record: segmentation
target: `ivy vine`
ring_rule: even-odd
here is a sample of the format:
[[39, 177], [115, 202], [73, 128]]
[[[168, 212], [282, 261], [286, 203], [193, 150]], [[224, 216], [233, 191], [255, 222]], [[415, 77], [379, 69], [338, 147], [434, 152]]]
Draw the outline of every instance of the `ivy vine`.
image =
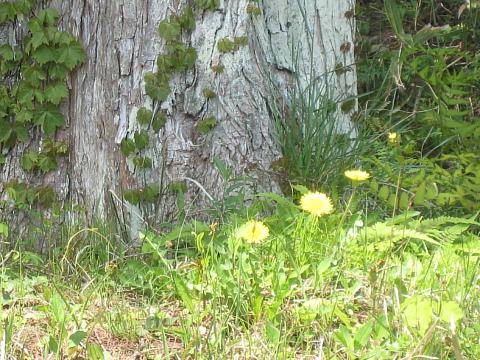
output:
[[[25, 171], [38, 171], [45, 173], [57, 168], [57, 157], [68, 154], [68, 147], [65, 143], [52, 140], [57, 130], [65, 124], [64, 117], [60, 109], [61, 102], [69, 97], [69, 90], [65, 80], [75, 68], [86, 60], [85, 51], [77, 39], [69, 32], [59, 31], [57, 27], [59, 15], [56, 9], [48, 8], [35, 12], [35, 0], [16, 0], [18, 1], [0, 3], [0, 26], [9, 23], [14, 25], [26, 22], [28, 32], [19, 45], [8, 43], [0, 46], [0, 77], [7, 79], [0, 86], [0, 167], [6, 163], [6, 156], [18, 143], [27, 142], [36, 134], [41, 133], [40, 140], [43, 145], [40, 153], [31, 148], [25, 150], [20, 159], [20, 164]], [[12, 199], [28, 200], [30, 204], [43, 193], [48, 193], [47, 199], [53, 199], [52, 192], [43, 189], [34, 189], [25, 184], [14, 182], [3, 184]], [[47, 205], [52, 201], [42, 201]]]
[[[171, 77], [174, 73], [183, 72], [194, 68], [197, 56], [196, 49], [182, 42], [181, 38], [184, 33], [188, 33], [194, 30], [196, 24], [193, 9], [187, 8], [179, 14], [173, 14], [167, 19], [161, 21], [157, 30], [165, 43], [165, 52], [156, 58], [157, 71], [144, 74], [145, 92], [153, 101], [153, 108], [157, 109], [159, 104], [167, 99], [171, 91], [169, 84]], [[140, 168], [152, 168], [152, 160], [139, 154], [147, 147], [150, 138], [148, 133], [144, 128], [133, 133], [133, 138], [124, 138], [121, 142], [121, 149], [124, 155], [131, 158], [133, 165]], [[125, 190], [123, 194], [125, 200], [134, 205], [145, 203], [154, 203], [162, 193], [158, 185], [153, 183], [141, 188]], [[160, 110], [156, 113], [142, 106], [137, 112], [136, 120], [140, 126], [157, 132], [166, 124], [166, 114]], [[223, 53], [238, 51], [240, 47], [248, 44], [248, 37], [234, 37], [232, 41], [227, 38], [220, 39], [217, 44], [218, 50]], [[212, 130], [217, 124], [217, 119], [213, 117], [207, 117], [197, 122], [196, 127], [200, 133], [205, 134]], [[195, 5], [205, 10], [218, 10], [220, 5], [219, 0], [195, 0]], [[261, 14], [260, 9], [254, 5], [257, 0], [251, 0], [246, 9], [247, 15], [256, 16]], [[217, 95], [212, 89], [206, 88], [201, 91], [207, 100], [214, 99]], [[181, 196], [185, 188], [176, 186], [174, 181], [173, 188], [169, 186], [169, 190]], [[225, 68], [222, 64], [212, 66], [211, 70], [217, 74], [222, 74]]]

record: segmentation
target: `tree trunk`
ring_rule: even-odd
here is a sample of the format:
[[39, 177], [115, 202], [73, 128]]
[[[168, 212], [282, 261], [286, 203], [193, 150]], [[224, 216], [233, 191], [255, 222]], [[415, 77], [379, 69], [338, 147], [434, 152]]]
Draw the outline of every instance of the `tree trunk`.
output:
[[[64, 139], [70, 146], [70, 155], [59, 163], [59, 168], [38, 179], [23, 171], [19, 165], [19, 154], [27, 144], [19, 146], [8, 154], [8, 160], [0, 174], [0, 183], [16, 178], [54, 187], [62, 200], [82, 204], [90, 218], [94, 214], [105, 215], [110, 194], [115, 194], [120, 200], [125, 189], [139, 187], [152, 182], [167, 184], [173, 181], [187, 181], [187, 199], [205, 199], [202, 187], [214, 197], [221, 193], [223, 184], [213, 160], [218, 157], [227, 167], [233, 167], [237, 176], [248, 176], [256, 179], [258, 188], [267, 191], [279, 191], [279, 181], [272, 173], [271, 164], [281, 156], [269, 110], [269, 102], [277, 100], [288, 103], [294, 72], [305, 87], [312, 75], [316, 77], [333, 70], [337, 65], [353, 65], [353, 18], [347, 14], [354, 9], [354, 0], [262, 0], [255, 2], [244, 0], [221, 0], [218, 10], [204, 10], [187, 0], [150, 1], [146, 0], [55, 0], [47, 4], [58, 9], [61, 15], [60, 27], [73, 33], [86, 49], [87, 61], [69, 77], [70, 98], [63, 105], [67, 126], [56, 134], [56, 139]], [[152, 169], [138, 169], [122, 152], [119, 145], [123, 138], [131, 138], [139, 126], [135, 119], [139, 107], [153, 108], [152, 100], [145, 94], [144, 74], [154, 70], [156, 57], [165, 50], [165, 42], [158, 33], [159, 22], [189, 6], [194, 8], [196, 27], [189, 35], [182, 35], [182, 41], [195, 48], [198, 56], [193, 70], [174, 74], [170, 80], [171, 94], [157, 108], [167, 113], [167, 121], [164, 128], [152, 136], [144, 154], [154, 160]], [[338, 94], [349, 96], [357, 94], [354, 70], [335, 77], [333, 87]], [[221, 53], [216, 45], [221, 38], [248, 37], [248, 44], [233, 52]], [[218, 124], [209, 132], [203, 135], [196, 127], [199, 120], [215, 116]], [[174, 195], [163, 197], [167, 217], [174, 212]], [[218, 96], [209, 99], [201, 92], [211, 88]], [[222, 74], [211, 71], [213, 65], [222, 65], [226, 68]], [[246, 9], [249, 5], [261, 9], [261, 14], [256, 15]], [[348, 126], [348, 116], [342, 114], [344, 123]]]

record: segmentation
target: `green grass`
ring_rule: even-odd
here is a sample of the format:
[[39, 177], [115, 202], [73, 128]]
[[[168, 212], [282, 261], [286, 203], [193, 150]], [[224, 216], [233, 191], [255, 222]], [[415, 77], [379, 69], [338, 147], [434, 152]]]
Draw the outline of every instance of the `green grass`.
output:
[[[147, 359], [403, 359], [427, 357], [434, 359], [477, 359], [480, 355], [479, 299], [478, 261], [480, 242], [477, 222], [472, 218], [450, 218], [422, 219], [420, 213], [410, 211], [389, 219], [380, 219], [362, 210], [362, 185], [357, 187], [356, 198], [349, 206], [351, 213], [344, 213], [342, 202], [333, 203], [337, 211], [321, 217], [311, 216], [290, 199], [273, 194], [260, 194], [246, 211], [247, 216], [235, 213], [217, 225], [193, 221], [179, 226], [167, 234], [143, 233], [143, 245], [138, 253], [127, 252], [117, 243], [119, 238], [111, 228], [72, 230], [49, 256], [43, 257], [17, 247], [10, 252], [3, 251], [0, 260], [0, 286], [2, 290], [2, 316], [0, 328], [0, 359], [75, 359], [133, 359], [137, 356]], [[242, 238], [242, 224], [249, 219], [261, 220], [269, 229], [269, 237], [258, 243], [249, 243]]]

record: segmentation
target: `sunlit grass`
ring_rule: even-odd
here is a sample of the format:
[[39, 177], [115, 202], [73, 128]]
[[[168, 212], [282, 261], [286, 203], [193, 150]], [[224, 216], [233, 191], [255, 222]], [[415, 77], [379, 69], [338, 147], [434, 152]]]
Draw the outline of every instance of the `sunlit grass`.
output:
[[[160, 235], [144, 231], [141, 253], [129, 253], [117, 248], [111, 228], [83, 231], [82, 241], [77, 244], [78, 230], [73, 231], [58, 245], [64, 247], [46, 258], [17, 248], [1, 266], [2, 310], [2, 359], [61, 358], [79, 356], [93, 358], [99, 354], [120, 358], [182, 359], [241, 358], [280, 359], [400, 359], [418, 357], [445, 359], [475, 359], [480, 353], [478, 338], [480, 334], [478, 267], [480, 240], [474, 228], [479, 226], [474, 219], [441, 218], [429, 220], [420, 218], [418, 211], [388, 219], [369, 218], [351, 206], [351, 199], [345, 204], [335, 203], [325, 195], [321, 203], [304, 201], [312, 193], [307, 190], [299, 202], [273, 194], [264, 194], [249, 207], [249, 218], [234, 216], [218, 225], [195, 222], [169, 234]], [[171, 244], [183, 243], [190, 251], [182, 252]], [[315, 215], [319, 203], [323, 211], [320, 217]]]

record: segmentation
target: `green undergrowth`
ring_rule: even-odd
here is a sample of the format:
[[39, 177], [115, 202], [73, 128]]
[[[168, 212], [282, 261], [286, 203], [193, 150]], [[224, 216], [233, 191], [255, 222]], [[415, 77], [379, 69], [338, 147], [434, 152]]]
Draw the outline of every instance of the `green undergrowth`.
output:
[[6, 223], [1, 225], [0, 287], [2, 294], [1, 341], [6, 359], [54, 358], [59, 359], [122, 359], [140, 357], [150, 359], [208, 359], [217, 358], [302, 359], [312, 357], [332, 359], [398, 359], [420, 357], [440, 359], [476, 359], [480, 354], [480, 346], [475, 340], [480, 336], [478, 298], [478, 258], [480, 251], [479, 223], [475, 216], [426, 218], [418, 211], [408, 209], [386, 217], [367, 212], [369, 185], [375, 178], [364, 182], [354, 182], [345, 189], [346, 197], [320, 202], [306, 202], [305, 197], [313, 194], [301, 186], [294, 187], [300, 200], [269, 193], [258, 194], [218, 221], [206, 222], [192, 219], [170, 227], [170, 231], [146, 230], [139, 233], [140, 248], [129, 248], [113, 225], [100, 224], [95, 228], [64, 228], [63, 235], [45, 256], [27, 250], [22, 241], [13, 238]]

